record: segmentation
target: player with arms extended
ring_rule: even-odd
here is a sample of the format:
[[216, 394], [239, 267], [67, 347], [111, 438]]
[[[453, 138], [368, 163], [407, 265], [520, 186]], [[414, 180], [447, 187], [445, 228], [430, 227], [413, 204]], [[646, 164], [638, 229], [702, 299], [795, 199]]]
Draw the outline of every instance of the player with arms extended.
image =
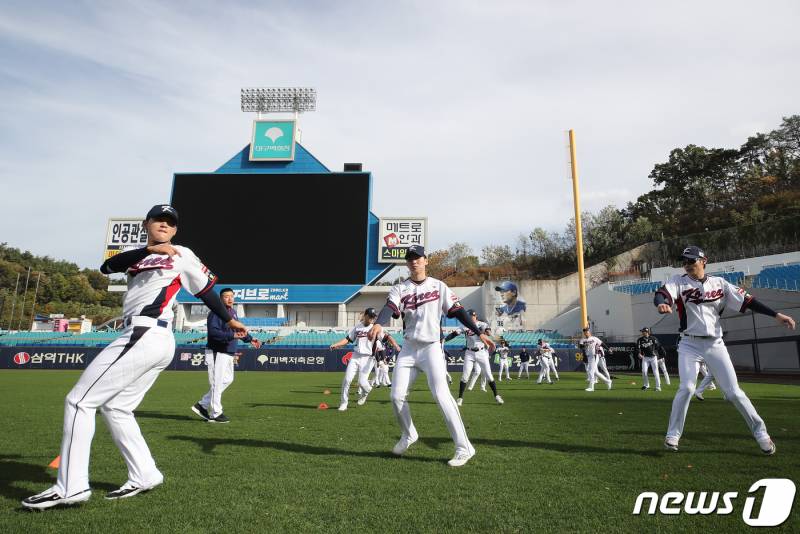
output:
[[659, 313], [672, 313], [674, 304], [678, 309], [681, 337], [678, 347], [678, 361], [680, 384], [672, 405], [669, 425], [664, 444], [667, 449], [677, 451], [690, 401], [694, 392], [700, 363], [704, 361], [718, 382], [727, 400], [733, 403], [745, 420], [763, 453], [769, 455], [774, 454], [776, 448], [768, 433], [765, 425], [745, 393], [739, 388], [736, 374], [726, 347], [722, 339], [721, 313], [726, 308], [744, 313], [748, 308], [754, 312], [774, 317], [778, 323], [794, 330], [795, 322], [791, 317], [774, 311], [722, 277], [705, 275], [706, 255], [699, 247], [689, 246], [682, 252], [682, 261], [686, 274], [673, 276], [660, 288], [656, 291], [654, 301]]
[[[411, 417], [408, 396], [419, 371], [425, 372], [431, 393], [442, 411], [447, 427], [456, 448], [454, 457], [447, 463], [453, 467], [463, 466], [476, 453], [468, 438], [455, 400], [449, 390], [446, 378], [446, 364], [440, 339], [440, 321], [443, 314], [456, 318], [472, 332], [481, 332], [479, 328], [459, 303], [458, 298], [447, 285], [439, 280], [427, 276], [426, 269], [428, 261], [423, 246], [412, 245], [408, 248], [405, 258], [410, 274], [409, 278], [391, 288], [386, 305], [379, 314], [376, 327], [370, 331], [369, 337], [373, 340], [380, 336], [382, 329], [377, 325], [387, 325], [391, 317], [403, 318], [404, 343], [401, 352], [397, 355], [392, 381], [391, 394], [392, 406], [401, 429], [401, 437], [391, 452], [398, 456], [404, 454], [410, 446], [418, 440], [418, 434]], [[486, 334], [479, 334], [479, 338], [486, 346], [493, 346], [492, 342]]]
[[59, 469], [56, 484], [42, 493], [27, 498], [21, 502], [25, 508], [41, 509], [87, 501], [91, 495], [88, 472], [91, 442], [94, 434], [96, 409], [100, 408], [115, 443], [122, 454], [128, 469], [128, 480], [122, 487], [107, 494], [106, 499], [128, 498], [155, 487], [163, 482], [163, 475], [158, 469], [136, 421], [133, 413], [162, 370], [170, 364], [174, 355], [175, 341], [172, 331], [172, 306], [179, 290], [183, 287], [200, 299], [235, 331], [246, 332], [244, 325], [230, 316], [216, 292], [210, 290], [217, 279], [188, 248], [170, 244], [177, 231], [178, 213], [170, 205], [156, 205], [149, 211], [144, 222], [148, 237], [148, 246], [115, 255], [104, 262], [100, 269], [105, 274], [126, 272], [129, 287], [123, 301], [124, 329], [119, 337], [99, 353], [86, 368], [66, 398]]

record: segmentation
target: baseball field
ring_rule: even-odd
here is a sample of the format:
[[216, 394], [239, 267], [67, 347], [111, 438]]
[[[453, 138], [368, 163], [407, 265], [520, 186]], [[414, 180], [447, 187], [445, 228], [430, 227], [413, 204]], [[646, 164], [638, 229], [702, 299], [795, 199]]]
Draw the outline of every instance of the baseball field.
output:
[[[468, 392], [461, 411], [477, 455], [462, 469], [446, 466], [454, 450], [440, 414], [421, 375], [411, 396], [411, 408], [421, 439], [400, 459], [389, 453], [399, 435], [385, 388], [375, 390], [364, 407], [356, 406], [354, 390], [348, 412], [337, 412], [340, 373], [239, 373], [222, 399], [231, 424], [209, 424], [198, 419], [189, 409], [207, 388], [207, 376], [200, 372], [164, 372], [137, 411], [138, 422], [166, 479], [161, 487], [129, 499], [106, 501], [103, 496], [126, 481], [125, 465], [98, 413], [90, 470], [93, 497], [84, 505], [33, 513], [22, 509], [18, 501], [51, 485], [57, 472], [47, 467], [59, 452], [64, 397], [79, 376], [75, 371], [2, 371], [0, 388], [6, 401], [0, 445], [0, 514], [3, 532], [532, 532], [571, 532], [746, 531], [741, 512], [751, 484], [766, 478], [797, 478], [800, 471], [800, 386], [746, 382], [743, 386], [767, 424], [778, 448], [775, 457], [763, 456], [735, 408], [722, 399], [719, 390], [707, 392], [705, 402], [692, 401], [680, 453], [663, 450], [662, 443], [676, 380], [661, 393], [640, 390], [641, 376], [620, 375], [612, 391], [583, 392], [584, 373], [565, 373], [559, 383], [548, 386], [524, 379], [498, 383], [506, 404], [496, 405], [490, 393]], [[648, 514], [632, 515], [637, 496], [642, 492], [738, 492], [729, 515]], [[800, 532], [800, 520], [796, 510], [776, 531]], [[763, 492], [754, 494], [757, 510]], [[331, 409], [317, 409], [324, 401]]]

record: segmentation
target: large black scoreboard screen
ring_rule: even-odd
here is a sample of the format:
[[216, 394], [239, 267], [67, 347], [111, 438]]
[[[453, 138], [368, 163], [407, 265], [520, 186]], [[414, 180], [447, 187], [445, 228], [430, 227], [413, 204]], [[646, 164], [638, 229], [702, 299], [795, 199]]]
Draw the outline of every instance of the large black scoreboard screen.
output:
[[208, 268], [218, 276], [222, 284], [365, 284], [369, 212], [370, 178], [368, 173], [348, 172], [317, 174], [175, 174], [171, 202], [179, 214], [178, 232], [173, 242], [191, 248]]

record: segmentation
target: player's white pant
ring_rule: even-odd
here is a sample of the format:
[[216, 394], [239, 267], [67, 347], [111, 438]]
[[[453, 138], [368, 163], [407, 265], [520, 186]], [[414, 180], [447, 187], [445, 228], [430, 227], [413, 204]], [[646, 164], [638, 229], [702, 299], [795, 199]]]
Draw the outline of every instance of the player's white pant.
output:
[[599, 373], [604, 376], [609, 380], [611, 380], [610, 374], [607, 367], [606, 362], [605, 356], [599, 356], [597, 364]]
[[208, 370], [210, 389], [202, 398], [198, 403], [207, 410], [212, 419], [223, 413], [223, 408], [221, 402], [221, 398], [223, 391], [234, 381], [234, 356], [223, 352], [216, 352], [207, 348], [205, 355], [205, 360]]
[[372, 389], [368, 377], [371, 370], [374, 359], [371, 355], [354, 352], [347, 366], [342, 384], [340, 405], [347, 405], [350, 385], [358, 374], [358, 383], [361, 394], [368, 394]]
[[700, 362], [705, 361], [711, 374], [716, 380], [726, 399], [734, 404], [745, 420], [756, 440], [768, 437], [766, 426], [756, 411], [746, 394], [739, 388], [738, 380], [723, 339], [682, 337], [678, 346], [678, 356], [680, 385], [673, 401], [668, 430], [666, 437], [679, 439], [683, 432], [686, 416], [691, 398], [695, 391]]
[[[98, 354], [86, 368], [66, 398], [59, 469], [56, 487], [61, 496], [70, 496], [89, 489], [88, 473], [91, 443], [94, 435], [96, 410], [100, 408], [115, 443], [122, 454], [128, 469], [128, 481], [139, 487], [146, 487], [159, 482], [162, 478], [138, 425], [133, 413], [162, 370], [170, 364], [174, 355], [175, 341], [171, 329], [154, 326], [132, 326], [125, 329], [120, 336]], [[145, 320], [133, 324], [149, 324]]]
[[599, 380], [607, 384], [612, 382], [603, 375], [598, 372], [597, 367], [597, 359], [595, 355], [590, 355], [587, 359], [587, 374], [589, 379], [590, 389], [593, 389], [596, 382]]
[[418, 434], [411, 417], [408, 396], [419, 371], [425, 373], [429, 388], [444, 417], [446, 425], [456, 448], [456, 453], [473, 453], [474, 449], [469, 441], [455, 400], [451, 394], [446, 379], [446, 364], [441, 343], [437, 342], [428, 343], [406, 340], [396, 361], [392, 379], [391, 397], [393, 410], [401, 428], [401, 439], [418, 439]]
[[713, 374], [706, 372], [706, 373], [702, 380], [700, 384], [696, 389], [696, 394], [701, 394], [709, 387], [714, 383], [714, 378]]
[[467, 349], [464, 354], [464, 366], [461, 381], [466, 383], [471, 375], [472, 377], [471, 381], [474, 386], [474, 380], [478, 377], [472, 374], [473, 368], [477, 368], [482, 379], [494, 380], [491, 369], [489, 355], [486, 349], [475, 352]]
[[665, 384], [670, 385], [671, 384], [669, 375], [667, 371], [666, 363], [664, 358], [660, 358], [659, 360], [658, 358], [658, 366], [661, 371], [663, 373]]
[[552, 383], [550, 376], [551, 364], [551, 357], [540, 356], [540, 371], [537, 383], [542, 383], [542, 381], [546, 379], [547, 383]]
[[503, 380], [503, 372], [505, 371], [507, 381], [511, 379], [509, 372], [510, 365], [509, 364], [509, 358], [505, 357], [500, 357], [500, 368], [498, 376], [498, 380], [501, 381]]
[[528, 361], [520, 361], [520, 366], [518, 375], [518, 379], [522, 377], [523, 370], [527, 378], [530, 378], [529, 373], [529, 366], [530, 362]]
[[549, 364], [551, 372], [553, 373], [557, 381], [558, 379], [559, 381], [559, 376], [558, 374], [556, 361], [556, 357], [552, 356], [549, 359]]
[[657, 359], [655, 355], [651, 357], [643, 357], [641, 361], [642, 361], [642, 374], [643, 386], [649, 388], [649, 380], [648, 373], [649, 369], [652, 369], [654, 376], [657, 390], [661, 388], [659, 372], [657, 365]]
[[381, 362], [377, 367], [376, 378], [375, 380], [377, 384], [384, 386], [390, 386], [391, 382], [389, 377], [388, 366], [385, 362]]
[[[479, 376], [481, 380], [481, 389], [486, 392], [487, 380], [487, 374], [482, 371], [480, 365], [475, 364], [473, 372], [468, 384], [467, 389], [471, 391], [473, 388]], [[489, 376], [491, 376], [491, 368], [489, 365]], [[488, 352], [486, 356], [488, 364]]]

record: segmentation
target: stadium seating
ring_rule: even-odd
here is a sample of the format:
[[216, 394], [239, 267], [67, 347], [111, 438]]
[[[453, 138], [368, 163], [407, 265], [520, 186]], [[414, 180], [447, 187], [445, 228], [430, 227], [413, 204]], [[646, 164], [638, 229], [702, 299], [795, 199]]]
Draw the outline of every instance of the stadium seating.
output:
[[276, 327], [283, 326], [288, 324], [289, 319], [285, 317], [280, 318], [276, 317], [255, 317], [249, 318], [245, 317], [240, 319], [243, 324], [249, 327]]
[[739, 286], [743, 284], [745, 277], [745, 273], [741, 271], [734, 272], [725, 272], [707, 273], [711, 276], [716, 276], [721, 277], [733, 284]]
[[764, 269], [752, 280], [752, 287], [757, 288], [766, 288], [793, 291], [800, 291], [800, 264], [788, 264], [790, 265], [770, 267]]
[[0, 335], [0, 345], [9, 346], [23, 345], [40, 344], [49, 340], [69, 338], [72, 334], [64, 332], [40, 331], [33, 332], [23, 331], [18, 332], [6, 333]]
[[613, 286], [613, 290], [623, 293], [635, 295], [655, 292], [662, 284], [662, 282], [654, 282], [640, 281], [638, 282], [626, 283]]

